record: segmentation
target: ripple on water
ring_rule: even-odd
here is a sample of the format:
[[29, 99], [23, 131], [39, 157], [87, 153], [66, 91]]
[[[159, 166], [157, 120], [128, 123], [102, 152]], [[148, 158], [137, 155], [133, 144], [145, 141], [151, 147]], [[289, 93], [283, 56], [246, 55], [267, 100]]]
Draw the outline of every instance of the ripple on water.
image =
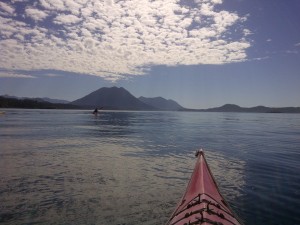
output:
[[300, 224], [298, 214], [300, 198], [300, 182], [299, 173], [300, 119], [299, 115], [284, 115], [212, 113], [156, 112], [103, 112], [96, 118], [88, 111], [8, 110], [5, 116], [1, 117], [0, 130], [0, 203], [0, 222], [7, 224], [128, 224], [164, 224], [184, 192], [195, 163], [194, 152], [200, 145], [204, 147], [208, 162], [222, 193], [235, 211], [249, 224]]

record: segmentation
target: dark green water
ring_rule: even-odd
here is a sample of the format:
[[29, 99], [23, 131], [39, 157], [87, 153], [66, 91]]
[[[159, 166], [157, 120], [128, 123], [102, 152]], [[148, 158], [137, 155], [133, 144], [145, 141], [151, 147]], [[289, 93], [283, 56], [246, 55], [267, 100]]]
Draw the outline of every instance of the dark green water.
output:
[[165, 112], [122, 112], [104, 111], [96, 118], [89, 111], [39, 110], [12, 110], [7, 110], [5, 115], [0, 115], [0, 224], [74, 224], [157, 225], [165, 223], [184, 192], [195, 163], [194, 153], [196, 149], [204, 148], [207, 160], [223, 194], [232, 207], [247, 225], [272, 224], [277, 225], [300, 224], [300, 114], [211, 113]]

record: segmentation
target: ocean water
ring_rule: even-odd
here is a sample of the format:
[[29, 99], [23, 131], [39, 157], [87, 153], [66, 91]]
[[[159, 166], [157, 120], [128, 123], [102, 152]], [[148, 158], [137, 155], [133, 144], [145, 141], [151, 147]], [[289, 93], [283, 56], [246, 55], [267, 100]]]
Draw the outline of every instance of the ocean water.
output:
[[0, 224], [69, 224], [156, 225], [165, 224], [183, 194], [193, 169], [195, 161], [194, 154], [197, 149], [203, 148], [208, 162], [223, 195], [246, 225], [272, 224], [277, 225], [296, 225], [300, 223], [300, 114], [216, 113], [103, 111], [96, 117], [89, 111], [65, 110], [25, 110], [7, 109], [5, 114], [0, 116]]

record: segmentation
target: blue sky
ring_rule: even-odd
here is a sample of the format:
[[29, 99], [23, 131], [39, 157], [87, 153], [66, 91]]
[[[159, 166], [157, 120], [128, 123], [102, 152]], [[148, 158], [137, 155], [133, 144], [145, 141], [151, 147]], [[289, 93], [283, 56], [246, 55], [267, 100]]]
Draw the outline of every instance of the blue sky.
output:
[[261, 105], [278, 107], [291, 106], [300, 106], [300, 4], [299, 0], [198, 0], [192, 1], [180, 0], [119, 0], [106, 0], [102, 1], [86, 0], [36, 0], [28, 1], [13, 0], [0, 2], [0, 96], [4, 94], [27, 97], [46, 97], [69, 100], [75, 100], [99, 88], [114, 86], [124, 87], [135, 96], [155, 97], [159, 96], [175, 100], [183, 106], [190, 108], [206, 108], [220, 106], [227, 103], [237, 104], [246, 107]]

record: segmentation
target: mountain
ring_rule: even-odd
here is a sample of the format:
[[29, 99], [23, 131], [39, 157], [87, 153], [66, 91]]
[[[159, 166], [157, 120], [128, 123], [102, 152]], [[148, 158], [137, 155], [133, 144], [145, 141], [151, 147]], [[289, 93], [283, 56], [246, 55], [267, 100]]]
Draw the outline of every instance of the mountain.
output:
[[142, 97], [137, 98], [141, 101], [160, 110], [173, 111], [184, 110], [184, 108], [175, 101], [173, 100], [167, 100], [161, 97], [148, 98], [144, 97], [140, 96]]
[[113, 87], [109, 88], [105, 87], [97, 90], [81, 98], [71, 102], [71, 104], [80, 106], [88, 108], [103, 107], [103, 109], [129, 110], [157, 110], [157, 109], [141, 101], [135, 97], [133, 95], [123, 88]]

